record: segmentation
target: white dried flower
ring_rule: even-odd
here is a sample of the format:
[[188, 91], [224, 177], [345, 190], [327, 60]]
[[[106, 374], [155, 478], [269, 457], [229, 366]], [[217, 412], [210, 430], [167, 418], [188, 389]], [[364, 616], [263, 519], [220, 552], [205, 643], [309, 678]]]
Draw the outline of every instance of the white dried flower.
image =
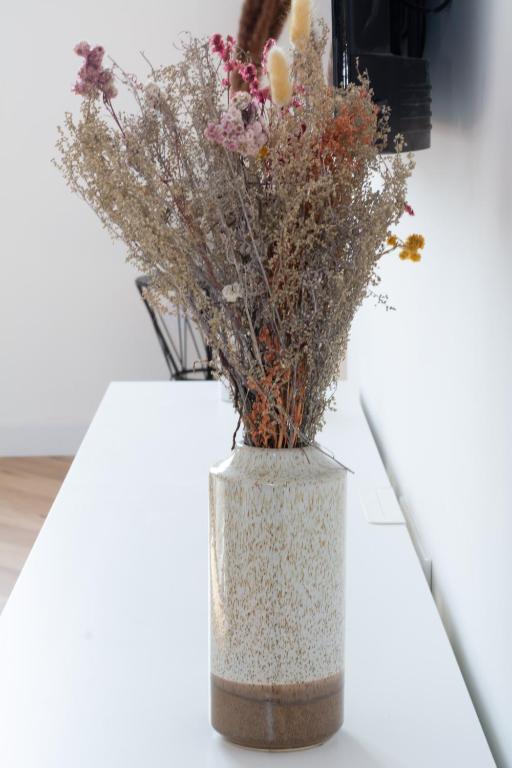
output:
[[233, 303], [239, 300], [243, 295], [242, 286], [236, 282], [231, 284], [226, 285], [222, 290], [222, 295], [225, 300], [229, 303]]
[[242, 111], [248, 108], [251, 103], [252, 99], [249, 93], [242, 91], [237, 91], [233, 96], [231, 100], [231, 104], [239, 110]]
[[161, 106], [163, 99], [163, 95], [161, 89], [154, 83], [149, 83], [145, 88], [144, 92], [148, 103], [152, 108], [157, 109]]

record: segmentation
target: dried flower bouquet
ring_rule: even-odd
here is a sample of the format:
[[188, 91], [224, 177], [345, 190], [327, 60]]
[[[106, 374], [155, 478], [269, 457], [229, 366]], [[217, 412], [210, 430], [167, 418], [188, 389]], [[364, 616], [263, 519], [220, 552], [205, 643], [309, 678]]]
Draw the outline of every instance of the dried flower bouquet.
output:
[[[399, 248], [401, 257], [418, 260], [424, 239], [415, 234], [404, 243], [390, 231], [407, 209], [406, 184], [413, 161], [400, 155], [401, 142], [391, 159], [381, 155], [387, 139], [387, 116], [377, 111], [367, 79], [340, 89], [326, 84], [321, 63], [327, 40], [325, 24], [312, 22], [309, 0], [292, 2], [290, 61], [272, 39], [266, 43], [261, 60], [253, 63], [231, 36], [213, 35], [208, 41], [186, 38], [181, 63], [152, 70], [145, 85], [115, 65], [103, 67], [103, 49], [80, 42], [75, 51], [85, 59], [74, 90], [84, 98], [78, 123], [67, 113], [58, 143], [59, 165], [71, 189], [84, 198], [112, 234], [126, 243], [129, 259], [152, 277], [151, 300], [183, 306], [193, 317], [213, 349], [216, 369], [228, 382], [250, 446], [284, 448], [312, 443], [331, 399], [356, 309], [377, 284], [376, 265], [384, 254]], [[117, 93], [116, 82], [131, 93], [137, 110], [132, 115], [115, 109], [113, 100]]]

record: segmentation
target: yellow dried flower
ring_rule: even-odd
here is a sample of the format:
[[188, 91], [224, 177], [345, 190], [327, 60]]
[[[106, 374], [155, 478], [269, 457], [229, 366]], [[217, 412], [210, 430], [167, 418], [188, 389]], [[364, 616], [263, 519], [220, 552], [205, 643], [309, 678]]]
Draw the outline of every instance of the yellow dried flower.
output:
[[299, 50], [304, 50], [309, 41], [311, 26], [311, 0], [292, 0], [291, 11], [290, 34], [290, 42]]
[[269, 154], [269, 150], [267, 145], [263, 145], [260, 149], [258, 153], [258, 157], [261, 159], [265, 159], [268, 155]]
[[283, 107], [288, 105], [292, 98], [293, 94], [293, 86], [290, 80], [290, 75], [288, 62], [284, 53], [281, 48], [277, 46], [273, 46], [268, 56], [267, 65], [267, 70], [270, 83], [270, 87], [272, 100], [277, 106]]
[[398, 244], [398, 237], [395, 235], [389, 235], [386, 241], [389, 246], [395, 248]]
[[399, 252], [399, 257], [403, 260], [410, 260], [414, 262], [419, 262], [421, 259], [421, 254], [416, 250], [412, 250], [408, 248], [404, 248]]
[[405, 243], [405, 247], [413, 251], [424, 248], [425, 242], [425, 238], [420, 234], [412, 234], [406, 239]]

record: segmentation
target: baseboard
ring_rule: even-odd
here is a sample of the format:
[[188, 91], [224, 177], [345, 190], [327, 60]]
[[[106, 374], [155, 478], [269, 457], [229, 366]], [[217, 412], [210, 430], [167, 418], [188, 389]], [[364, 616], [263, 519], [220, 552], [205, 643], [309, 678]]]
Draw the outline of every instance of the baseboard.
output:
[[81, 425], [41, 426], [0, 427], [0, 456], [26, 456], [75, 455], [87, 429], [86, 423]]

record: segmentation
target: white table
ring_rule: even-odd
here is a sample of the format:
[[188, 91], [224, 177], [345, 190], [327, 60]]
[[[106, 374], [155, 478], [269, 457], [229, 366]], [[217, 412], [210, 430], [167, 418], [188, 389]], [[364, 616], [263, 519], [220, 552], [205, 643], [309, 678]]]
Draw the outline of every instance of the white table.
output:
[[494, 764], [404, 525], [375, 525], [367, 522], [360, 507], [358, 485], [367, 499], [374, 489], [389, 490], [389, 484], [361, 410], [349, 397], [340, 397], [341, 410], [330, 418], [321, 441], [358, 472], [349, 489], [347, 626], [346, 717], [342, 731], [320, 748], [296, 753], [276, 754], [242, 750], [224, 741], [210, 728], [208, 714], [207, 470], [210, 464], [228, 455], [234, 423], [230, 405], [220, 400], [217, 383], [113, 383], [104, 399], [0, 620], [0, 765], [4, 768], [213, 768], [241, 766], [311, 766], [315, 768], [486, 768]]

